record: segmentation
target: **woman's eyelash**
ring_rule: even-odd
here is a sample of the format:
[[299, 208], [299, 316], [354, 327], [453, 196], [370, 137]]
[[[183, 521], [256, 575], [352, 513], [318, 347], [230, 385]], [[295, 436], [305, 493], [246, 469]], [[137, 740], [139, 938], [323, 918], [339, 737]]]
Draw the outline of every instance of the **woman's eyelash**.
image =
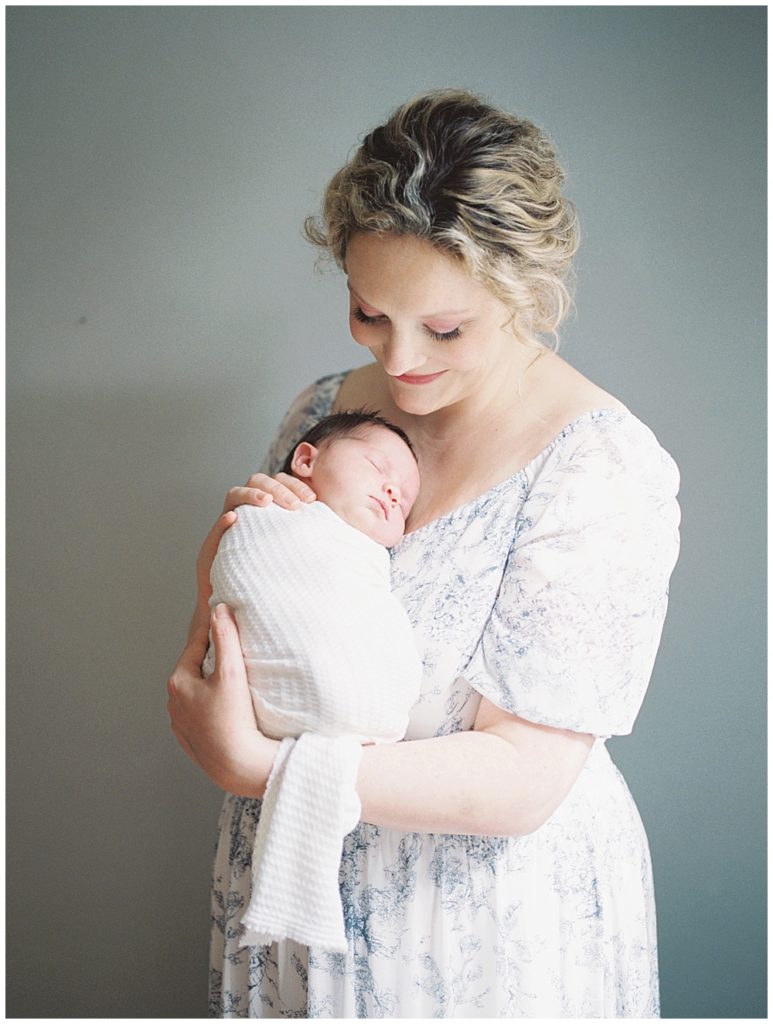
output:
[[[440, 341], [450, 341], [458, 338], [461, 334], [461, 328], [457, 327], [447, 332], [438, 332], [425, 325], [424, 329], [431, 338]], [[371, 317], [365, 314], [359, 306], [355, 306], [352, 312], [354, 319], [363, 324], [372, 325], [379, 323], [381, 319], [380, 317]]]
[[461, 328], [457, 327], [447, 332], [442, 333], [435, 331], [430, 328], [425, 326], [425, 330], [433, 339], [441, 341], [450, 341], [458, 338], [461, 334]]
[[359, 306], [355, 306], [352, 313], [354, 318], [361, 323], [366, 324], [374, 324], [378, 322], [378, 318], [374, 317], [370, 317], [365, 314]]

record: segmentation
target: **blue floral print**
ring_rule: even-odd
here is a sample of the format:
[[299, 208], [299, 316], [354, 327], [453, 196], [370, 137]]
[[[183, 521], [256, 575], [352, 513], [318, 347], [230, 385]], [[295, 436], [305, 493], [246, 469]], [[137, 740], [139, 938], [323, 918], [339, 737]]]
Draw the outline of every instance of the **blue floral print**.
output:
[[[301, 947], [289, 941], [262, 948], [240, 947], [238, 918], [249, 897], [251, 850], [260, 803], [227, 795], [223, 805], [213, 876], [210, 1014], [217, 1017], [387, 1018], [412, 1017], [656, 1017], [659, 1012], [655, 913], [648, 846], [636, 807], [604, 744], [606, 736], [630, 733], [650, 676], [666, 609], [668, 581], [678, 550], [678, 471], [647, 427], [624, 409], [601, 409], [577, 418], [521, 471], [464, 506], [407, 535], [391, 556], [393, 588], [408, 611], [424, 660], [424, 681], [405, 739], [445, 735], [472, 727], [481, 697], [530, 721], [598, 736], [581, 776], [555, 813], [534, 833], [518, 838], [402, 833], [361, 822], [345, 839], [339, 878], [349, 946], [347, 954]], [[325, 377], [299, 396], [284, 421], [263, 468], [273, 473], [306, 429], [330, 410], [344, 374]]]

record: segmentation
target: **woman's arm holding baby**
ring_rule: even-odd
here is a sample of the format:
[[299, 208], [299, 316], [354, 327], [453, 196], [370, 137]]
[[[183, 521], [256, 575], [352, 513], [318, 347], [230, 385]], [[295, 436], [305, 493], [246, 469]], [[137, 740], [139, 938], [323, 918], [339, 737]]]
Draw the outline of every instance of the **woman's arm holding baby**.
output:
[[[407, 831], [493, 835], [527, 834], [541, 825], [560, 804], [583, 767], [594, 737], [536, 725], [509, 714], [482, 699], [474, 730], [431, 739], [364, 747], [358, 782], [363, 821]], [[206, 648], [206, 628], [193, 636], [168, 683], [169, 709], [173, 731], [184, 750], [218, 786], [239, 796], [262, 797], [279, 743], [257, 731], [235, 622], [230, 610], [221, 604], [210, 620], [218, 668], [209, 679], [201, 679], [200, 667]]]
[[[540, 826], [560, 804], [583, 767], [594, 737], [535, 724], [505, 712], [483, 697], [473, 730], [436, 738], [364, 747], [358, 782], [363, 821], [407, 831], [495, 835], [525, 834]], [[209, 606], [211, 564], [223, 533], [236, 521], [238, 505], [275, 503], [288, 509], [317, 497], [305, 483], [284, 473], [275, 478], [256, 473], [242, 486], [229, 490], [222, 513], [204, 542], [197, 563], [198, 598], [187, 646], [168, 682], [169, 708], [173, 731], [184, 750], [218, 786], [239, 796], [263, 796], [278, 744], [257, 731], [235, 620], [229, 609], [221, 605], [212, 616]], [[209, 679], [202, 679], [201, 667], [211, 626], [217, 668]]]
[[[214, 782], [225, 790], [243, 795], [262, 796], [277, 744], [257, 732], [236, 625], [230, 610], [223, 605], [213, 614], [209, 603], [212, 592], [210, 573], [217, 549], [224, 534], [237, 520], [239, 505], [264, 506], [272, 503], [290, 509], [317, 497], [307, 484], [287, 474], [272, 477], [257, 472], [244, 485], [231, 488], [226, 495], [223, 511], [204, 540], [196, 561], [197, 599], [188, 632], [187, 644], [167, 684], [168, 706], [173, 732], [186, 754], [207, 773]], [[201, 669], [211, 632], [217, 660], [215, 672], [207, 679], [202, 678]], [[246, 779], [258, 785], [246, 788]]]

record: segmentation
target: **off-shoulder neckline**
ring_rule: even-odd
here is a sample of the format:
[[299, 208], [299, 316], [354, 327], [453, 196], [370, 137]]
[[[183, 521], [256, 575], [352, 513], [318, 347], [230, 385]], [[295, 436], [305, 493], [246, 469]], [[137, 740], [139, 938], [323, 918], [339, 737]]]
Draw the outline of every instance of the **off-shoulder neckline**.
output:
[[547, 458], [563, 441], [588, 421], [615, 419], [621, 421], [636, 418], [625, 408], [608, 407], [589, 410], [577, 417], [560, 430], [556, 436], [518, 470], [466, 502], [413, 530], [406, 532], [401, 544], [410, 538], [418, 535], [423, 531], [439, 523], [452, 521], [463, 515], [469, 515], [473, 508], [494, 497], [498, 492], [507, 490], [516, 484], [528, 478], [530, 471], [535, 464]]
[[[585, 411], [566, 424], [544, 447], [516, 471], [479, 494], [446, 513], [436, 517], [416, 529], [406, 532], [400, 543], [390, 550], [397, 551], [412, 538], [440, 523], [449, 522], [463, 515], [468, 515], [472, 508], [491, 498], [501, 490], [505, 490], [527, 477], [535, 464], [544, 459], [569, 436], [575, 432], [588, 421], [617, 418], [621, 422], [625, 420], [635, 421], [636, 417], [623, 405], [616, 407], [600, 407]], [[328, 375], [317, 382], [317, 386], [333, 384], [338, 379], [338, 387], [329, 395], [330, 409], [333, 405], [339, 389], [343, 382], [353, 370], [349, 370]]]

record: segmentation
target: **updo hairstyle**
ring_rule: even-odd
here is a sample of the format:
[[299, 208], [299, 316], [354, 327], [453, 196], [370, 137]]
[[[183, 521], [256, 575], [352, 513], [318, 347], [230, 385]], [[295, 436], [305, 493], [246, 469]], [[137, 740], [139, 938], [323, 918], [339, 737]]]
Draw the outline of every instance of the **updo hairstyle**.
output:
[[325, 191], [321, 219], [307, 218], [304, 231], [310, 242], [327, 250], [341, 268], [345, 268], [348, 242], [354, 232], [390, 232], [424, 238], [440, 251], [460, 259], [471, 276], [490, 289], [511, 312], [511, 329], [525, 341], [541, 334], [554, 334], [572, 304], [567, 280], [580, 237], [574, 205], [561, 194], [564, 175], [549, 139], [529, 121], [496, 109], [469, 92], [444, 89], [422, 94], [398, 108], [384, 125], [370, 132], [351, 160], [335, 174]]

